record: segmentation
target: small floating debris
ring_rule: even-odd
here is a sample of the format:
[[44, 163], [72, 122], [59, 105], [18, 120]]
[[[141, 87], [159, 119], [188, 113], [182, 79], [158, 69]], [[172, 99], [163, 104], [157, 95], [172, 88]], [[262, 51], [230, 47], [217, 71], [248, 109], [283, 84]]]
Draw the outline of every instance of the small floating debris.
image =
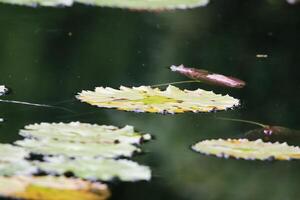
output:
[[245, 82], [237, 78], [214, 73], [207, 71], [207, 70], [192, 68], [185, 67], [184, 65], [180, 65], [178, 66], [172, 65], [170, 68], [173, 72], [177, 72], [189, 78], [202, 82], [213, 85], [224, 87], [239, 88], [243, 88], [246, 84]]
[[225, 110], [239, 105], [239, 100], [227, 95], [216, 94], [211, 91], [207, 91], [199, 89], [193, 91], [189, 90], [182, 90], [174, 86], [170, 85], [164, 90], [162, 90], [148, 86], [132, 87], [132, 88], [121, 86], [120, 89], [115, 89], [108, 87], [98, 87], [93, 91], [83, 91], [76, 96], [79, 100], [99, 107], [108, 108], [115, 108], [119, 110], [139, 112], [143, 112], [160, 113], [164, 114], [168, 113], [173, 114], [173, 113], [194, 112], [207, 112], [219, 110]]
[[288, 0], [286, 1], [290, 4], [295, 4], [300, 2], [299, 0]]
[[0, 96], [1, 96], [5, 95], [8, 91], [8, 87], [7, 89], [4, 85], [0, 85]]
[[213, 155], [226, 158], [231, 157], [239, 159], [252, 160], [267, 160], [272, 159], [279, 160], [283, 160], [300, 159], [300, 149], [299, 147], [287, 145], [287, 143], [281, 143], [275, 142], [277, 143], [264, 142], [260, 139], [254, 141], [250, 141], [246, 139], [216, 139], [218, 140], [212, 139], [214, 140], [205, 140], [198, 143], [192, 146], [192, 149], [196, 151], [204, 154]]
[[268, 58], [268, 55], [266, 54], [258, 54], [257, 53], [256, 58]]

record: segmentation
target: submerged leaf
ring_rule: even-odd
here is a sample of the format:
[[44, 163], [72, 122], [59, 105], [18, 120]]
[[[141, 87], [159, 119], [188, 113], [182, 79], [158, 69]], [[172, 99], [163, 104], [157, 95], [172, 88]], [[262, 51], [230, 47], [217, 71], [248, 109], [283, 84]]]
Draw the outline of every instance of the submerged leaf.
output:
[[77, 177], [92, 180], [97, 180], [108, 181], [117, 178], [123, 181], [129, 181], [150, 180], [151, 176], [151, 172], [149, 167], [140, 165], [135, 162], [127, 160], [122, 159], [118, 160], [108, 159], [68, 159], [61, 157], [51, 157], [46, 159], [49, 162], [36, 162], [37, 166], [44, 171], [55, 174], [63, 174], [69, 172], [73, 173]]
[[210, 72], [205, 70], [193, 68], [189, 68], [182, 66], [184, 65], [176, 66], [172, 65], [170, 68], [173, 72], [177, 72], [186, 76], [192, 79], [207, 83], [209, 84], [221, 86], [223, 87], [240, 88], [244, 87], [246, 84], [245, 82], [241, 80], [236, 78]]
[[219, 139], [217, 140], [205, 140], [198, 143], [193, 146], [192, 145], [192, 149], [198, 152], [206, 154], [210, 154], [215, 155], [219, 157], [224, 157], [226, 158], [231, 156], [238, 159], [240, 158], [248, 160], [265, 160], [273, 158], [277, 160], [281, 160], [300, 159], [300, 148], [295, 146], [290, 146], [285, 143], [281, 143], [275, 142], [277, 143], [263, 142], [262, 140], [250, 141], [246, 139], [226, 139], [228, 140]]
[[134, 152], [140, 152], [141, 150], [135, 146], [131, 144], [125, 143], [119, 143], [115, 144], [111, 143], [85, 143], [75, 142], [48, 140], [25, 139], [21, 140], [15, 142], [15, 144], [21, 146], [31, 152], [36, 154], [51, 155], [61, 155], [69, 157], [95, 157], [116, 158], [122, 156], [128, 157], [132, 156]]
[[208, 0], [154, 0], [156, 1], [150, 0], [46, 0], [48, 1], [42, 0], [0, 0], [0, 2], [22, 5], [34, 6], [38, 5], [43, 6], [71, 6], [75, 3], [81, 3], [85, 4], [92, 5], [107, 7], [126, 8], [138, 10], [157, 10], [180, 9], [184, 9], [197, 7], [204, 6], [210, 1]]
[[288, 144], [292, 144], [299, 145], [300, 143], [300, 131], [284, 127], [278, 126], [267, 126], [264, 128], [262, 128], [251, 130], [245, 133], [245, 138], [252, 140], [263, 139], [261, 140], [266, 141], [277, 142], [275, 141], [283, 142], [287, 142]]
[[106, 88], [98, 87], [93, 91], [83, 91], [77, 95], [77, 98], [82, 101], [99, 107], [112, 108], [116, 108], [120, 110], [140, 112], [163, 113], [172, 113], [195, 112], [206, 112], [218, 110], [225, 110], [239, 105], [239, 100], [229, 96], [229, 95], [224, 96], [200, 89], [192, 91], [188, 90], [182, 90], [176, 87], [169, 85], [165, 91], [162, 91], [158, 88], [152, 88], [149, 86], [143, 86], [130, 88], [121, 86], [119, 90], [107, 87]]
[[77, 122], [73, 122], [69, 123], [45, 123], [29, 125], [25, 126], [25, 129], [20, 131], [20, 135], [27, 137], [32, 137], [38, 139], [43, 139], [65, 141], [69, 141], [85, 143], [121, 143], [140, 144], [141, 141], [150, 140], [151, 136], [148, 134], [142, 134], [135, 132], [133, 127], [128, 125], [122, 128], [111, 126], [83, 123]]
[[22, 148], [18, 147], [8, 144], [0, 144], [0, 176], [24, 175], [36, 173], [38, 169], [29, 162], [24, 159], [29, 156], [29, 152], [25, 150]]
[[46, 176], [40, 177], [18, 176], [13, 177], [0, 177], [0, 196], [5, 197], [16, 198], [20, 199], [41, 200], [101, 200], [107, 199], [110, 195], [108, 188], [105, 184], [97, 183], [93, 183], [85, 181], [79, 179], [60, 177]]

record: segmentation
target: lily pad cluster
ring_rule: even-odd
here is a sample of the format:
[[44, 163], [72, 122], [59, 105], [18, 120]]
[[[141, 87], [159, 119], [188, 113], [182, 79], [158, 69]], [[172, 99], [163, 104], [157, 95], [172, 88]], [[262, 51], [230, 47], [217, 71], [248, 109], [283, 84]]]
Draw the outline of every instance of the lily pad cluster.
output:
[[14, 4], [18, 5], [35, 6], [71, 6], [75, 3], [79, 3], [98, 6], [104, 7], [119, 8], [124, 8], [138, 10], [153, 10], [157, 11], [164, 10], [183, 9], [199, 7], [208, 4], [209, 0], [154, 0], [156, 1], [150, 0], [0, 0], [0, 2]]
[[273, 143], [269, 142], [264, 142], [260, 139], [254, 141], [250, 141], [247, 139], [218, 139], [216, 140], [205, 140], [198, 143], [192, 146], [192, 149], [198, 152], [210, 155], [214, 155], [220, 157], [226, 157], [224, 158], [233, 157], [238, 159], [255, 160], [268, 160], [270, 159], [283, 160], [300, 159], [300, 148], [297, 146], [291, 146], [286, 143], [281, 143], [277, 142]]
[[188, 112], [207, 112], [221, 110], [225, 110], [239, 105], [239, 100], [229, 96], [230, 95], [224, 95], [216, 94], [211, 91], [206, 91], [201, 89], [193, 90], [182, 90], [174, 86], [170, 85], [164, 90], [162, 90], [148, 86], [132, 87], [132, 88], [121, 86], [120, 89], [115, 89], [108, 87], [98, 87], [93, 91], [83, 91], [77, 95], [77, 98], [82, 101], [99, 107], [110, 108], [115, 108], [119, 110], [139, 112], [164, 113], [171, 113], [169, 114]]
[[[135, 132], [133, 126], [127, 126], [120, 128], [113, 126], [105, 126], [76, 122], [69, 123], [45, 123], [29, 125], [19, 132], [26, 139], [16, 141], [15, 145], [5, 144], [0, 144], [0, 188], [7, 183], [13, 183], [25, 181], [19, 184], [21, 188], [17, 191], [9, 191], [5, 193], [0, 189], [0, 196], [10, 196], [28, 199], [26, 195], [37, 195], [38, 190], [31, 190], [32, 188], [41, 187], [40, 183], [46, 181], [51, 178], [31, 176], [42, 172], [51, 175], [58, 175], [62, 177], [61, 181], [72, 184], [77, 179], [64, 180], [63, 174], [70, 173], [75, 177], [86, 180], [101, 181], [110, 181], [114, 179], [118, 179], [122, 181], [129, 181], [150, 180], [151, 174], [149, 167], [140, 165], [138, 163], [119, 157], [131, 157], [134, 152], [141, 152], [140, 145], [142, 141], [146, 141], [151, 139], [150, 134], [143, 134]], [[81, 190], [72, 189], [71, 193], [81, 192]], [[92, 184], [88, 182], [82, 182], [83, 185]], [[46, 190], [54, 190], [52, 186]], [[91, 188], [90, 193], [95, 191]], [[51, 181], [55, 181], [55, 176]], [[65, 190], [63, 186], [60, 190]]]

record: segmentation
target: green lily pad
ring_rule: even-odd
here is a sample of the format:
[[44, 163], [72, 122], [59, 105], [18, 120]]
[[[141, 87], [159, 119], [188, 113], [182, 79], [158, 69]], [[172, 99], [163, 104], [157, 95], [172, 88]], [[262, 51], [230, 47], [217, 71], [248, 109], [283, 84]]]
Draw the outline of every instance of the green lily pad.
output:
[[69, 141], [85, 143], [121, 143], [140, 144], [141, 141], [150, 140], [151, 136], [148, 134], [142, 134], [135, 132], [133, 127], [128, 125], [122, 128], [111, 126], [83, 123], [77, 122], [72, 122], [70, 123], [45, 123], [29, 125], [25, 126], [25, 129], [20, 131], [20, 135], [27, 137], [39, 139], [46, 139], [64, 141]]
[[29, 152], [26, 150], [22, 148], [18, 147], [8, 144], [0, 144], [0, 162], [14, 162], [19, 161], [24, 159], [24, 158], [29, 156]]
[[179, 9], [183, 9], [199, 7], [208, 4], [209, 0], [153, 0], [115, 0], [0, 0], [0, 2], [21, 5], [34, 6], [38, 5], [43, 6], [71, 6], [75, 3], [80, 3], [104, 7], [123, 8], [133, 9], [138, 10], [160, 10]]
[[199, 112], [208, 112], [218, 110], [225, 110], [239, 105], [239, 100], [229, 96], [230, 95], [222, 95], [216, 94], [211, 91], [207, 91], [199, 89], [193, 91], [187, 90], [182, 90], [169, 84], [166, 90], [163, 91], [158, 88], [152, 88], [149, 86], [143, 86], [130, 88], [122, 86], [118, 89], [98, 87], [93, 91], [83, 91], [77, 95], [77, 98], [83, 102], [86, 102], [92, 105], [105, 108], [115, 108], [119, 110], [141, 112], [164, 113], [168, 113]]
[[8, 144], [0, 144], [0, 176], [24, 175], [36, 173], [38, 169], [29, 162], [24, 159], [29, 156], [29, 152], [25, 150], [22, 148], [18, 147]]
[[28, 175], [33, 174], [37, 172], [37, 168], [34, 166], [33, 166], [31, 162], [24, 160], [20, 161], [12, 162], [1, 162], [0, 160], [0, 176], [6, 176], [23, 175]]
[[125, 143], [119, 143], [115, 144], [111, 143], [87, 143], [73, 142], [49, 140], [23, 139], [25, 140], [19, 140], [14, 143], [21, 146], [31, 152], [36, 154], [51, 155], [62, 155], [68, 157], [92, 157], [116, 158], [122, 156], [127, 157], [131, 157], [134, 152], [140, 152], [141, 150], [137, 147], [131, 144]]
[[300, 148], [297, 146], [291, 146], [286, 143], [281, 143], [275, 142], [277, 143], [264, 142], [260, 139], [255, 141], [250, 141], [246, 139], [228, 139], [226, 140], [220, 139], [216, 140], [205, 140], [198, 143], [191, 147], [194, 150], [206, 154], [210, 154], [215, 155], [219, 157], [226, 157], [224, 158], [233, 157], [238, 159], [255, 160], [266, 160], [272, 158], [279, 160], [283, 160], [300, 159]]
[[31, 176], [15, 176], [13, 177], [0, 177], [0, 196], [20, 199], [41, 200], [83, 200], [102, 200], [107, 199], [110, 195], [107, 185], [99, 183], [93, 183], [73, 178], [58, 177], [48, 176], [35, 177]]
[[122, 181], [129, 181], [150, 180], [151, 176], [151, 172], [149, 167], [140, 165], [138, 163], [131, 161], [122, 159], [118, 160], [108, 159], [67, 159], [63, 157], [50, 157], [46, 159], [49, 162], [37, 162], [35, 163], [39, 168], [48, 173], [59, 174], [63, 174], [68, 172], [72, 172], [75, 176], [80, 178], [92, 180], [96, 180], [109, 181], [115, 178], [117, 178]]

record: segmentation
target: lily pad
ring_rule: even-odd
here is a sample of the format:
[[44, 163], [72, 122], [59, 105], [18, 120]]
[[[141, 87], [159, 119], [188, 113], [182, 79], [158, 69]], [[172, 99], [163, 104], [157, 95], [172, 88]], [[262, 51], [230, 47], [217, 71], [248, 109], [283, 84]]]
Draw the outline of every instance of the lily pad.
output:
[[29, 156], [29, 152], [26, 150], [22, 148], [18, 147], [8, 144], [0, 144], [0, 162], [14, 162], [19, 161], [24, 159], [24, 158]]
[[116, 144], [110, 143], [100, 143], [102, 144], [94, 143], [90, 143], [70, 142], [50, 140], [23, 139], [25, 140], [19, 140], [14, 143], [21, 146], [31, 152], [36, 154], [51, 155], [61, 155], [69, 157], [95, 157], [116, 158], [122, 156], [127, 157], [131, 157], [134, 152], [140, 152], [141, 150], [137, 147], [131, 144], [125, 143], [120, 143]]
[[156, 10], [183, 9], [199, 7], [208, 4], [209, 0], [154, 0], [156, 1], [150, 0], [121, 0], [123, 1], [117, 0], [1, 0], [1, 2], [20, 5], [35, 6], [37, 5], [42, 6], [71, 6], [75, 3], [81, 3], [90, 5], [94, 5], [104, 7], [125, 8], [139, 10]]
[[140, 165], [135, 162], [123, 159], [118, 160], [108, 159], [69, 159], [62, 157], [50, 157], [46, 159], [49, 162], [37, 162], [35, 163], [39, 168], [48, 173], [59, 174], [63, 174], [69, 172], [73, 173], [77, 177], [92, 180], [96, 180], [109, 181], [115, 178], [117, 178], [122, 181], [129, 181], [150, 180], [151, 176], [151, 172], [149, 167]]
[[25, 150], [22, 148], [18, 147], [8, 144], [0, 144], [0, 176], [24, 175], [36, 173], [38, 169], [29, 162], [24, 159], [29, 156], [29, 152]]
[[41, 200], [101, 200], [107, 199], [110, 195], [108, 188], [105, 184], [97, 183], [93, 183], [73, 178], [58, 177], [48, 176], [37, 177], [27, 176], [16, 176], [14, 177], [0, 177], [0, 196], [20, 199]]
[[170, 85], [163, 91], [158, 88], [152, 88], [149, 86], [143, 86], [130, 88], [122, 86], [118, 89], [98, 87], [93, 91], [83, 91], [77, 95], [77, 98], [82, 101], [99, 107], [110, 108], [115, 108], [120, 110], [140, 112], [163, 113], [167, 113], [200, 112], [206, 112], [218, 110], [225, 110], [239, 105], [239, 100], [229, 96], [230, 95], [224, 95], [216, 94], [211, 91], [207, 91], [199, 89], [193, 91], [187, 90], [182, 90], [174, 86]]
[[70, 123], [45, 123], [29, 125], [25, 126], [25, 130], [20, 130], [20, 135], [27, 137], [39, 139], [44, 139], [64, 141], [68, 141], [86, 143], [121, 143], [140, 144], [141, 141], [150, 140], [151, 136], [148, 134], [142, 134], [135, 132], [133, 127], [128, 125], [122, 128], [111, 126], [83, 123], [77, 122], [72, 122]]
[[194, 150], [206, 154], [210, 154], [215, 155], [219, 157], [223, 157], [227, 158], [231, 156], [232, 157], [239, 159], [239, 158], [249, 160], [263, 160], [272, 159], [281, 160], [300, 159], [300, 148], [297, 146], [290, 146], [285, 143], [281, 143], [275, 142], [277, 143], [264, 142], [260, 139], [254, 141], [250, 141], [246, 139], [228, 139], [226, 140], [220, 139], [216, 140], [205, 140], [198, 143], [191, 147]]

